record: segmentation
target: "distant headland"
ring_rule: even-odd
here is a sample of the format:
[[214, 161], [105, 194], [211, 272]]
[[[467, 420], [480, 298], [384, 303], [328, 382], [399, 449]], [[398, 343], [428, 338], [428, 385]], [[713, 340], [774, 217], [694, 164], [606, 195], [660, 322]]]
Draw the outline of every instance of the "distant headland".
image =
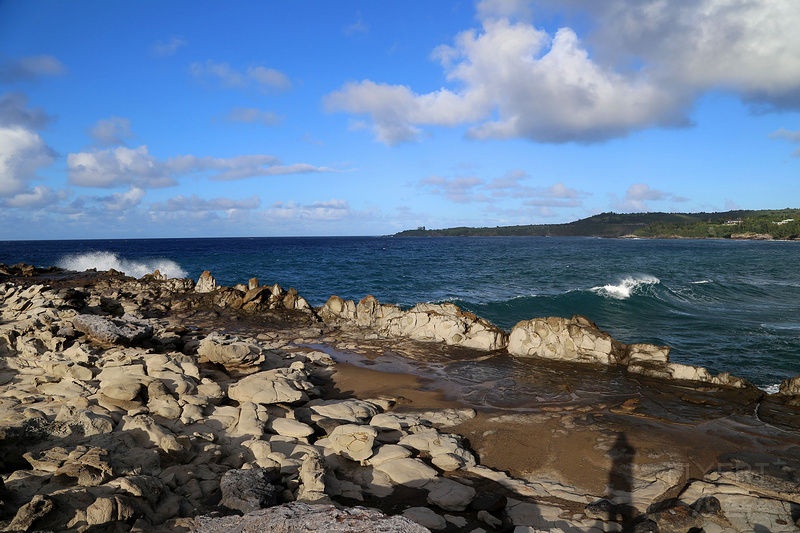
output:
[[607, 212], [568, 223], [487, 227], [460, 227], [441, 229], [428, 229], [421, 227], [396, 233], [395, 237], [485, 236], [572, 236], [618, 238], [667, 238], [769, 240], [800, 240], [800, 209], [787, 208], [778, 210], [739, 210], [723, 212], [677, 213], [652, 212], [627, 214]]

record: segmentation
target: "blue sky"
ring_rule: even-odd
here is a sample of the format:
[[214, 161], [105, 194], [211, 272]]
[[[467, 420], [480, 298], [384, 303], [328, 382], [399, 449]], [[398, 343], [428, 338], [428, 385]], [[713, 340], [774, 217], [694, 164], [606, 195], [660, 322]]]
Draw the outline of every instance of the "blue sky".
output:
[[381, 235], [417, 227], [486, 226], [567, 222], [605, 211], [706, 211], [800, 207], [800, 4], [795, 0], [485, 0], [478, 2], [192, 2], [8, 1], [0, 2], [0, 239], [28, 239], [315, 235]]

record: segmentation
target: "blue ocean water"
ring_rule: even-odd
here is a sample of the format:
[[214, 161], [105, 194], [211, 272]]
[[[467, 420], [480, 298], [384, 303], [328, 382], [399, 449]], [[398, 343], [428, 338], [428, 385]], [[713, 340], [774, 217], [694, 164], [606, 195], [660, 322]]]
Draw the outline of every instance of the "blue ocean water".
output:
[[0, 263], [28, 262], [37, 266], [55, 265], [75, 270], [115, 268], [137, 277], [158, 269], [172, 277], [198, 277], [203, 270], [210, 270], [220, 284], [230, 286], [256, 276], [262, 284], [278, 283], [285, 288], [294, 287], [313, 305], [322, 305], [332, 293], [349, 300], [373, 294], [379, 301], [409, 307], [416, 303], [450, 301], [508, 330], [519, 321], [536, 317], [585, 315], [622, 342], [648, 342], [672, 346], [672, 361], [705, 366], [713, 372], [726, 371], [746, 378], [761, 387], [774, 389], [781, 380], [800, 373], [800, 243], [705, 240], [625, 240], [581, 238], [514, 237], [464, 238], [309, 237], [299, 238], [134, 239], [126, 240], [14, 241], [0, 242]]

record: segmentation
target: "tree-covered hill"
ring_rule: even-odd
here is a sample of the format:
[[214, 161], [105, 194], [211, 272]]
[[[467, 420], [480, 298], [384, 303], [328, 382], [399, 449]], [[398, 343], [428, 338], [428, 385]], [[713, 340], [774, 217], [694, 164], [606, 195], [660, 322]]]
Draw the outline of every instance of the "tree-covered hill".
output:
[[711, 213], [664, 213], [660, 212], [625, 214], [609, 212], [564, 224], [525, 225], [472, 228], [466, 227], [435, 229], [418, 228], [397, 233], [397, 237], [420, 236], [576, 236], [613, 237], [632, 236], [658, 238], [759, 238], [792, 239], [800, 238], [800, 209], [786, 209], [777, 210], [741, 210]]

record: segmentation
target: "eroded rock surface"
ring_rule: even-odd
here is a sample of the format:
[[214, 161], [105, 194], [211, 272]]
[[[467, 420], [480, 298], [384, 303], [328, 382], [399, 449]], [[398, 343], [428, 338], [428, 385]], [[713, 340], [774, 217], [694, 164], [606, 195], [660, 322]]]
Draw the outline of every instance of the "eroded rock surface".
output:
[[[617, 342], [585, 318], [532, 320], [507, 333], [449, 304], [421, 304], [407, 311], [366, 298], [358, 303], [333, 298], [316, 311], [295, 291], [249, 281], [232, 288], [219, 287], [208, 272], [198, 280], [168, 280], [156, 273], [137, 280], [114, 272], [65, 275], [54, 271], [2, 266], [0, 276], [0, 527], [10, 531], [190, 531], [248, 530], [301, 531], [306, 527], [331, 531], [466, 531], [612, 531], [635, 526], [642, 531], [797, 531], [798, 481], [796, 409], [799, 379], [788, 380], [759, 413], [759, 397], [744, 380], [668, 362], [668, 348]], [[544, 400], [536, 413], [498, 416], [467, 438], [461, 431], [477, 418], [471, 407], [419, 411], [391, 393], [361, 398], [326, 397], [323, 387], [336, 363], [321, 347], [349, 345], [359, 352], [370, 342], [407, 339], [496, 354], [505, 347], [517, 356], [587, 363], [626, 369], [625, 374], [676, 382], [669, 397], [643, 382], [638, 395], [603, 404]], [[527, 472], [508, 473], [479, 464], [494, 435], [523, 420], [528, 431], [523, 443], [505, 444], [505, 455], [543, 442], [552, 447], [542, 456], [554, 457], [572, 442], [587, 441], [591, 450], [610, 464], [593, 486], [574, 484], [542, 465]], [[624, 420], [654, 431], [702, 426], [709, 436], [780, 450], [781, 456], [734, 454], [724, 462], [694, 464], [671, 448], [627, 451], [616, 443]], [[737, 390], [740, 400], [724, 418], [697, 419], [682, 412], [688, 404], [721, 408], [724, 396], [691, 390], [692, 383]], [[415, 357], [430, 356], [430, 345], [417, 344]], [[574, 395], [566, 374], [558, 374], [565, 383], [562, 396]], [[387, 514], [350, 505], [380, 506]], [[780, 424], [779, 431], [757, 417]]]

